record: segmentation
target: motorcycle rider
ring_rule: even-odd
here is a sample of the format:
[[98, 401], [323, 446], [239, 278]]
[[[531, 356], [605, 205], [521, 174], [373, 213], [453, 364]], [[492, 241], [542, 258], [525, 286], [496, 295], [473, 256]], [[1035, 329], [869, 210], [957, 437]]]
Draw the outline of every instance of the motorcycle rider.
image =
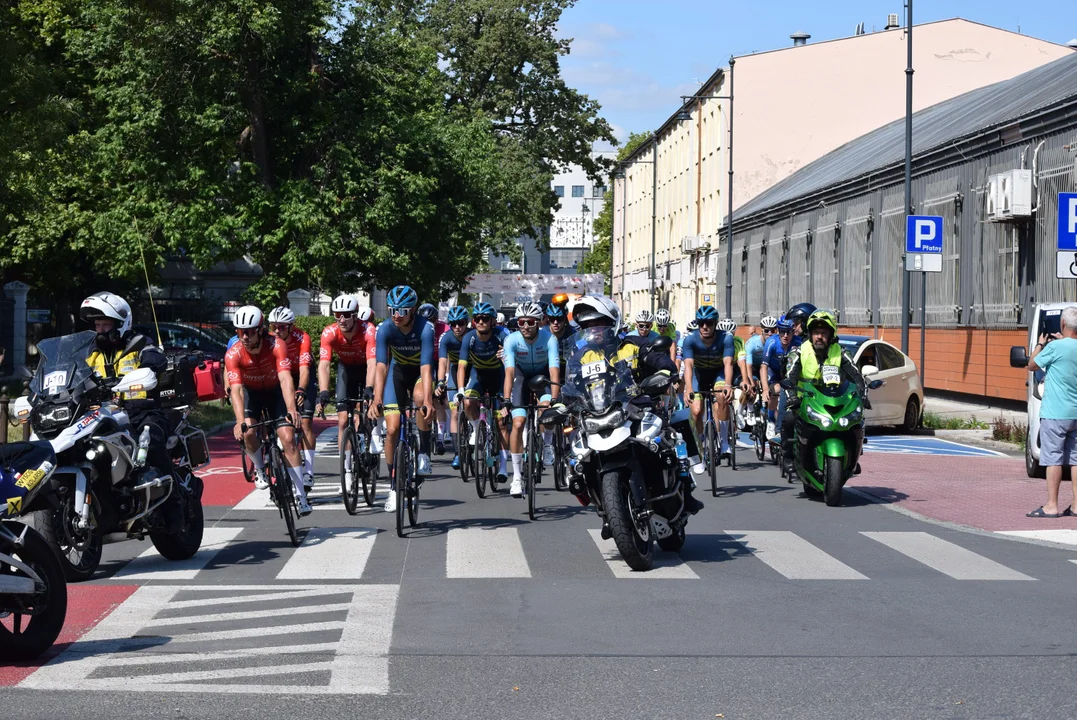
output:
[[[99, 377], [118, 378], [140, 368], [151, 368], [159, 378], [168, 365], [163, 351], [144, 336], [133, 332], [131, 308], [125, 299], [113, 293], [102, 291], [85, 298], [80, 306], [80, 319], [93, 325], [95, 350], [85, 360]], [[172, 463], [167, 450], [167, 440], [172, 430], [168, 418], [159, 406], [156, 391], [123, 392], [124, 407], [128, 413], [132, 432], [137, 438], [145, 425], [151, 430], [146, 462], [162, 476], [171, 474]], [[183, 521], [178, 503], [170, 500], [166, 505], [166, 519], [170, 526]]]
[[[788, 389], [795, 389], [801, 380], [807, 380], [816, 385], [837, 385], [844, 379], [853, 383], [864, 408], [870, 409], [865, 381], [852, 359], [841, 347], [837, 340], [837, 320], [831, 312], [824, 310], [815, 310], [809, 317], [805, 325], [808, 341], [797, 350], [792, 350], [789, 354], [786, 378], [781, 385]], [[787, 462], [791, 462], [794, 446], [793, 427], [796, 409], [799, 405], [801, 398], [798, 390], [788, 403], [782, 426], [782, 441], [783, 455]], [[861, 425], [855, 456], [859, 458], [863, 437]]]
[[794, 332], [794, 346], [799, 347], [804, 340], [806, 335], [806, 323], [812, 314], [816, 312], [817, 308], [810, 303], [805, 302], [794, 305], [785, 313], [785, 317], [793, 324]]

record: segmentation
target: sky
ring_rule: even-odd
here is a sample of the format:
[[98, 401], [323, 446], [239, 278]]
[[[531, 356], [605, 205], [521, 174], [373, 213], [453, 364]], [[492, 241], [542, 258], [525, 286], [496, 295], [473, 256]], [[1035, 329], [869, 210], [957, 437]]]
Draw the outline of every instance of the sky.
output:
[[[631, 132], [648, 132], [658, 127], [677, 109], [682, 94], [690, 94], [718, 68], [727, 65], [729, 57], [790, 46], [789, 34], [798, 31], [809, 32], [813, 43], [853, 35], [857, 24], [863, 22], [867, 31], [884, 28], [888, 12], [904, 15], [903, 0], [762, 0], [734, 2], [727, 0], [581, 0], [563, 13], [559, 27], [561, 37], [573, 39], [571, 53], [562, 59], [562, 74], [568, 84], [602, 103], [602, 115], [611, 123], [620, 142]], [[1077, 37], [1077, 0], [921, 0], [913, 4], [915, 24], [958, 17], [1063, 44]]]

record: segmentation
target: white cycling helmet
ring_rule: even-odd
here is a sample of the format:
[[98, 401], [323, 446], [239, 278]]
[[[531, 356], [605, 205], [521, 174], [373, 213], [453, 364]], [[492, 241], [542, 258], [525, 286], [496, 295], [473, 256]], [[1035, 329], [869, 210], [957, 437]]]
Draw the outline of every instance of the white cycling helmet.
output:
[[654, 314], [654, 321], [657, 325], [664, 326], [669, 325], [671, 318], [669, 311], [665, 308], [661, 308]]
[[358, 311], [358, 303], [353, 295], [343, 294], [336, 297], [333, 301], [331, 307], [332, 314], [341, 313], [354, 313]]
[[687, 323], [686, 328], [688, 333], [694, 332], [698, 330], [698, 323], [694, 318]]
[[261, 328], [263, 321], [263, 313], [258, 307], [249, 305], [240, 308], [236, 311], [233, 317], [233, 326], [237, 329], [244, 329]]
[[294, 324], [296, 317], [293, 311], [286, 307], [276, 307], [271, 312], [267, 321], [272, 324], [276, 323], [285, 324]]
[[582, 328], [594, 325], [607, 325], [617, 330], [621, 324], [621, 313], [616, 304], [609, 297], [597, 295], [585, 295], [576, 300], [571, 309], [573, 320]]
[[496, 325], [504, 325], [506, 321], [505, 315], [499, 311], [496, 316]]
[[761, 327], [768, 329], [775, 329], [777, 326], [777, 318], [773, 316], [767, 315], [762, 318], [760, 322]]
[[725, 318], [720, 320], [717, 325], [720, 330], [727, 333], [731, 333], [735, 331], [737, 327], [737, 323], [733, 319], [729, 318]]
[[374, 317], [372, 309], [368, 307], [359, 308], [357, 317], [361, 321], [366, 322], [370, 322]]
[[132, 324], [132, 312], [130, 306], [124, 298], [109, 292], [100, 292], [83, 299], [80, 309], [80, 318], [87, 322], [102, 318], [109, 318], [116, 321], [115, 330], [121, 338], [130, 331]]
[[635, 319], [635, 323], [651, 323], [654, 321], [654, 317], [650, 311], [646, 309], [642, 309], [636, 314]]
[[528, 317], [537, 319], [542, 317], [543, 313], [542, 307], [537, 303], [528, 301], [518, 306], [515, 313], [515, 318], [523, 318]]

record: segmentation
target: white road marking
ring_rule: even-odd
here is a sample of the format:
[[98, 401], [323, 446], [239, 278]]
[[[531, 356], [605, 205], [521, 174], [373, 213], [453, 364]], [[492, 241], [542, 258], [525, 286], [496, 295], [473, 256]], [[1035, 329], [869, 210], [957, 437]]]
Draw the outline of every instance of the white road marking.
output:
[[[322, 596], [329, 594], [342, 594], [348, 592], [347, 586], [338, 590], [334, 588], [319, 587], [314, 589], [304, 589], [265, 593], [229, 596], [190, 600], [174, 600], [169, 603], [168, 609], [176, 609], [196, 607], [203, 608], [214, 605], [224, 605], [253, 603], [289, 599], [299, 599]], [[247, 591], [263, 589], [267, 586], [232, 586], [235, 591]]]
[[1035, 579], [1013, 570], [960, 546], [924, 532], [862, 532], [862, 534], [952, 578], [960, 580], [1033, 580]]
[[241, 611], [155, 618], [147, 623], [145, 627], [191, 625], [207, 623], [277, 617], [287, 613], [289, 617], [293, 619], [298, 615], [345, 611], [349, 609], [351, 603], [330, 603], [317, 605], [302, 605], [297, 608], [289, 610], [282, 610], [278, 608], [245, 610]]
[[748, 550], [757, 558], [785, 577], [796, 580], [863, 580], [867, 577], [790, 531], [742, 531], [726, 530], [725, 533]]
[[1062, 528], [1058, 529], [1029, 530], [1011, 531], [997, 531], [997, 534], [1041, 540], [1062, 544], [1077, 546], [1077, 529], [1067, 528]]
[[277, 576], [277, 580], [357, 580], [361, 578], [379, 532], [373, 528], [312, 528]]
[[606, 563], [617, 579], [651, 579], [655, 580], [678, 579], [699, 579], [698, 575], [675, 553], [669, 553], [656, 550], [653, 566], [651, 570], [644, 572], [633, 571], [622, 558], [613, 540], [604, 540], [601, 536], [601, 530], [589, 529], [588, 531], [603, 557]]
[[446, 540], [446, 577], [451, 578], [531, 578], [531, 572], [516, 528], [475, 528], [450, 528]]
[[[204, 693], [333, 694], [385, 693], [389, 692], [388, 659], [399, 587], [394, 585], [296, 586], [288, 591], [318, 591], [328, 596], [350, 593], [351, 602], [327, 606], [348, 611], [342, 623], [306, 623], [213, 632], [161, 634], [160, 628], [184, 623], [240, 619], [233, 613], [177, 618], [154, 618], [159, 611], [179, 606], [194, 607], [197, 600], [172, 601], [176, 594], [234, 592], [233, 597], [267, 598], [285, 593], [254, 594], [259, 590], [274, 590], [274, 586], [147, 586], [141, 587], [81, 639], [20, 683], [21, 688], [85, 691], [89, 690]], [[200, 652], [197, 644], [221, 639], [276, 637], [279, 645], [206, 652]], [[328, 671], [330, 675], [328, 684], [279, 685], [254, 683], [266, 676]], [[259, 664], [254, 659], [317, 653], [332, 655], [329, 659], [302, 663]], [[294, 644], [298, 634], [320, 630], [341, 630], [338, 642]], [[325, 611], [326, 605], [286, 611], [285, 619], [291, 621], [303, 614]], [[227, 669], [208, 669], [200, 663], [236, 659]], [[171, 666], [175, 671], [138, 674], [141, 666]], [[203, 682], [209, 680], [245, 678], [255, 681], [230, 684]], [[97, 670], [112, 670], [114, 677], [91, 677]], [[192, 648], [191, 652], [168, 652], [169, 648]], [[209, 602], [218, 603], [222, 598], [210, 597]]]
[[133, 579], [170, 581], [194, 579], [198, 573], [208, 565], [216, 555], [241, 533], [242, 528], [234, 527], [205, 527], [203, 533], [203, 538], [201, 546], [194, 556], [186, 560], [172, 561], [163, 558], [153, 546], [149, 548], [122, 568], [112, 579]]

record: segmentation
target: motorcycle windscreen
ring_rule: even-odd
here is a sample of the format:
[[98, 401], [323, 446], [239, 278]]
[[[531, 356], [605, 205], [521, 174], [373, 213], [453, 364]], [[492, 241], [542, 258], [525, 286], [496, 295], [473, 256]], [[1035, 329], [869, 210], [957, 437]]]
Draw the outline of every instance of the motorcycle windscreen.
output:
[[41, 358], [35, 373], [30, 383], [31, 394], [41, 398], [58, 395], [80, 386], [93, 373], [93, 369], [88, 365], [87, 360], [94, 348], [95, 333], [90, 330], [70, 335], [43, 340], [37, 345]]
[[579, 400], [594, 413], [603, 413], [610, 409], [615, 401], [627, 398], [629, 391], [635, 384], [631, 368], [626, 360], [621, 357], [621, 348], [623, 344], [609, 328], [591, 328], [580, 332], [576, 338], [575, 349], [567, 364], [567, 381], [563, 388], [564, 398]]

